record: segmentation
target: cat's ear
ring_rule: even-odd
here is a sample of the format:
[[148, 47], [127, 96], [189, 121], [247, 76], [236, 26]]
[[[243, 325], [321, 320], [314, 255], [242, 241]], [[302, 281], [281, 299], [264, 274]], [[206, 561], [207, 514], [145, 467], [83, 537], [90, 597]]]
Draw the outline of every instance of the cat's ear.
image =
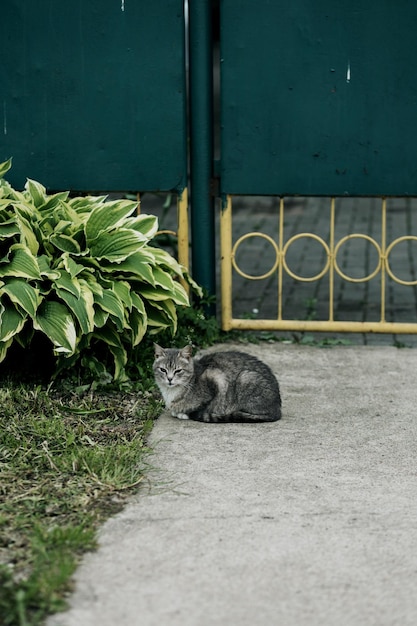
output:
[[162, 347], [155, 343], [154, 344], [155, 357], [161, 357], [165, 356], [165, 351]]
[[192, 345], [188, 345], [183, 348], [182, 348], [180, 352], [182, 357], [189, 359], [192, 357], [192, 353], [193, 349]]

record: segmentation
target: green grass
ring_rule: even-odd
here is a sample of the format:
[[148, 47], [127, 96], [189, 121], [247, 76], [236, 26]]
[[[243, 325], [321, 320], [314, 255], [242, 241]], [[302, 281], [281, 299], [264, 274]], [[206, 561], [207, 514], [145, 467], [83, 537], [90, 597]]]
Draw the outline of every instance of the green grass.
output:
[[131, 392], [78, 392], [59, 388], [46, 389], [35, 385], [3, 384], [0, 388], [0, 620], [4, 626], [35, 626], [42, 623], [47, 614], [64, 609], [66, 592], [71, 591], [70, 579], [81, 554], [95, 547], [95, 531], [100, 523], [121, 508], [127, 496], [144, 479], [149, 451], [145, 442], [153, 419], [160, 413], [161, 404], [151, 391]]

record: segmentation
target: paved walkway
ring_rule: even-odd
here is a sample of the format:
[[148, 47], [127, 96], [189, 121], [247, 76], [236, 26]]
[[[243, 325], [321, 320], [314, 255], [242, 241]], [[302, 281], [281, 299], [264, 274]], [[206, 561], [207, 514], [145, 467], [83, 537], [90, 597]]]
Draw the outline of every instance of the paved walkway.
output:
[[123, 512], [108, 521], [101, 530], [99, 551], [87, 555], [76, 576], [76, 589], [69, 612], [49, 619], [47, 626], [267, 626], [273, 625], [298, 626], [414, 626], [417, 622], [417, 418], [417, 351], [381, 346], [320, 348], [266, 343], [244, 347], [270, 364], [280, 381], [283, 399], [283, 420], [272, 424], [210, 424], [182, 421], [163, 415], [157, 422], [152, 434], [154, 469], [148, 486], [142, 489]]

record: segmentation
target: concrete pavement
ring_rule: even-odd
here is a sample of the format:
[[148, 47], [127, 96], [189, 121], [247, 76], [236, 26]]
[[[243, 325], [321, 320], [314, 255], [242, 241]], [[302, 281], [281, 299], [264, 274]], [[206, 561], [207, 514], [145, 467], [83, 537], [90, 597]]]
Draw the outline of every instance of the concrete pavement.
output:
[[75, 577], [76, 587], [69, 612], [49, 618], [48, 626], [260, 626], [272, 625], [299, 626], [414, 626], [417, 622], [417, 423], [416, 350], [381, 346], [351, 346], [326, 349], [273, 343], [237, 346], [267, 361], [279, 379], [283, 398], [283, 420], [270, 424], [208, 424], [177, 420], [164, 414], [157, 422], [150, 438], [154, 450], [150, 480], [121, 513], [108, 521], [100, 531], [98, 551], [86, 556]]

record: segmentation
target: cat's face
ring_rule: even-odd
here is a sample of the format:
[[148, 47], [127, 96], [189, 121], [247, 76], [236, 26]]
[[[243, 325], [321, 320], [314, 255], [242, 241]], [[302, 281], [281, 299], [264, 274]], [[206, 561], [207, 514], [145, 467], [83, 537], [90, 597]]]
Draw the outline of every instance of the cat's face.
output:
[[182, 349], [176, 349], [162, 348], [155, 343], [155, 359], [153, 365], [155, 380], [159, 386], [171, 388], [181, 386], [185, 387], [192, 377], [194, 371], [191, 346], [187, 346]]

